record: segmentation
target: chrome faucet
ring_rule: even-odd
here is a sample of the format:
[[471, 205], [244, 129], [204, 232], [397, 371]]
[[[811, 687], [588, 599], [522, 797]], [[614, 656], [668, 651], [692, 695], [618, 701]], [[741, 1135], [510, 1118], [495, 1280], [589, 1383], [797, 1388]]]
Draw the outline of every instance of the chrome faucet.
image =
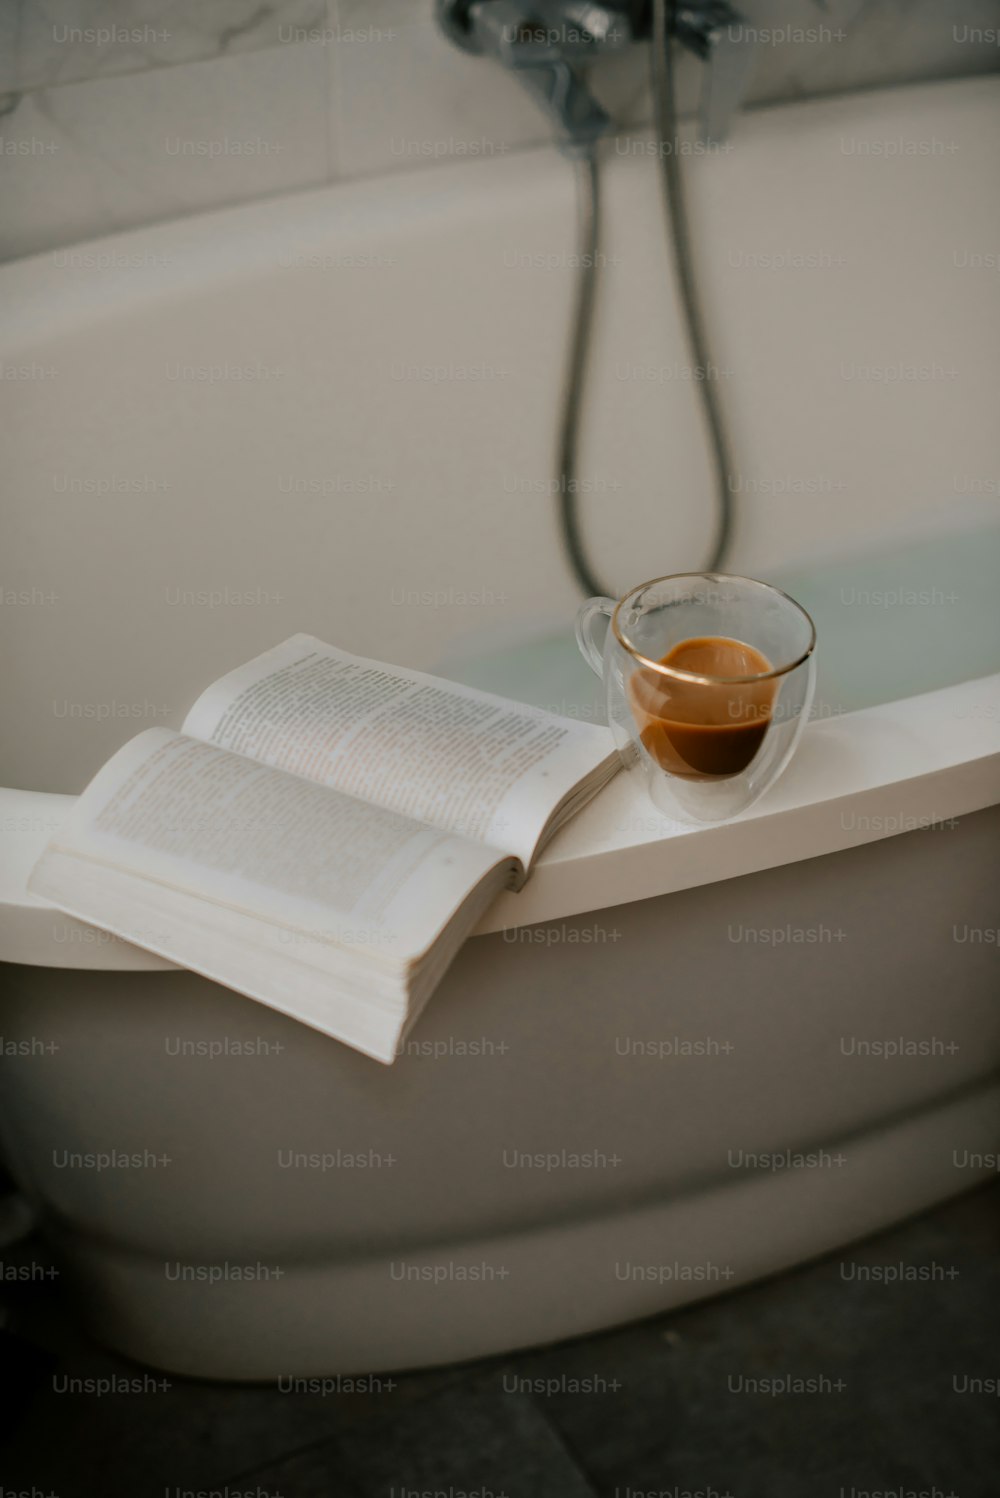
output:
[[745, 19], [724, 0], [699, 0], [692, 4], [677, 4], [673, 7], [671, 21], [676, 38], [705, 63], [702, 81], [700, 112], [700, 139], [707, 143], [720, 142], [726, 138], [731, 122], [745, 95], [753, 64], [753, 47]]
[[491, 56], [516, 73], [561, 132], [561, 145], [572, 154], [588, 151], [611, 127], [612, 121], [593, 96], [577, 69], [602, 54], [635, 40], [627, 16], [615, 4], [570, 0], [435, 0], [439, 23], [448, 37], [467, 52]]
[[[453, 42], [467, 52], [492, 56], [517, 74], [559, 129], [563, 148], [571, 154], [587, 153], [613, 123], [595, 98], [580, 71], [597, 58], [653, 37], [651, 0], [435, 0], [439, 26]], [[669, 25], [673, 36], [705, 63], [700, 116], [702, 141], [722, 141], [744, 94], [752, 61], [750, 34], [741, 15], [724, 0], [671, 0]]]

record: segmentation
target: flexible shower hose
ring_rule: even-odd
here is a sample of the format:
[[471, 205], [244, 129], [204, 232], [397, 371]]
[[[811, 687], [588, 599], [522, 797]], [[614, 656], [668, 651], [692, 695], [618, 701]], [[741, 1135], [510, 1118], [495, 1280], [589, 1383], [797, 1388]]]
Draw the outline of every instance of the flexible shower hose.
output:
[[[715, 542], [704, 570], [720, 571], [728, 551], [732, 532], [731, 463], [722, 410], [715, 385], [694, 270], [693, 254], [679, 155], [679, 131], [675, 99], [672, 38], [667, 13], [669, 0], [653, 0], [652, 79], [660, 177], [667, 238], [682, 306], [694, 380], [698, 389], [710, 446], [716, 496]], [[595, 307], [600, 236], [600, 177], [595, 146], [575, 162], [579, 216], [580, 267], [568, 356], [558, 440], [558, 496], [561, 531], [568, 560], [584, 595], [618, 596], [616, 591], [604, 585], [591, 567], [582, 536], [576, 494], [579, 427]]]

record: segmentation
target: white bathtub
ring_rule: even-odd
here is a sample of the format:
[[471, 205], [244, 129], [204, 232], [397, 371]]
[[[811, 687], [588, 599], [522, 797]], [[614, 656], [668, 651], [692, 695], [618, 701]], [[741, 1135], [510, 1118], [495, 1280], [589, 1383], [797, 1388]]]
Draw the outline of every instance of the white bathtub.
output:
[[[576, 597], [558, 548], [548, 479], [573, 256], [571, 177], [556, 153], [534, 152], [311, 193], [168, 224], [0, 269], [2, 393], [9, 428], [2, 620], [17, 657], [5, 680], [0, 905], [1, 1134], [7, 1161], [78, 1282], [99, 1334], [135, 1357], [185, 1373], [246, 1378], [386, 1369], [460, 1358], [586, 1331], [734, 1286], [859, 1236], [980, 1180], [997, 1162], [1000, 649], [996, 602], [998, 458], [991, 403], [997, 360], [996, 84], [978, 79], [757, 112], [740, 119], [732, 151], [689, 162], [706, 297], [740, 471], [734, 570], [786, 582], [820, 623], [820, 703], [790, 770], [756, 809], [727, 826], [697, 829], [665, 822], [623, 776], [554, 843], [525, 892], [502, 898], [460, 957], [391, 1070], [253, 1003], [58, 914], [24, 891], [26, 871], [86, 780], [118, 743], [152, 722], [175, 724], [205, 682], [299, 628], [363, 653], [451, 672], [569, 713], [594, 711], [593, 692], [566, 636]], [[618, 586], [699, 565], [711, 530], [706, 458], [666, 269], [653, 164], [642, 141], [608, 146], [604, 284], [583, 461], [592, 551]], [[139, 1161], [100, 1169], [90, 1156], [117, 1151]]]

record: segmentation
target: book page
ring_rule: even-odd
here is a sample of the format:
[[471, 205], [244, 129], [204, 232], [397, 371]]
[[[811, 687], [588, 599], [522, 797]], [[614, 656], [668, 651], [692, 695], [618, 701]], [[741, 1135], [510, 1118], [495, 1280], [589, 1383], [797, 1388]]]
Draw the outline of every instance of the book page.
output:
[[184, 732], [240, 754], [306, 777], [376, 805], [516, 854], [527, 866], [546, 821], [559, 801], [614, 750], [608, 731], [417, 672], [350, 655], [305, 635], [296, 636], [218, 681], [199, 698], [184, 723]]
[[[216, 747], [164, 729], [151, 729], [129, 742], [92, 781], [52, 844], [159, 884], [176, 887], [275, 924], [324, 932], [326, 940], [390, 961], [408, 960], [424, 951], [473, 888], [498, 861], [494, 851]], [[104, 925], [103, 910], [77, 912]], [[33, 876], [30, 887], [45, 895], [45, 885]], [[184, 962], [183, 951], [163, 953]]]

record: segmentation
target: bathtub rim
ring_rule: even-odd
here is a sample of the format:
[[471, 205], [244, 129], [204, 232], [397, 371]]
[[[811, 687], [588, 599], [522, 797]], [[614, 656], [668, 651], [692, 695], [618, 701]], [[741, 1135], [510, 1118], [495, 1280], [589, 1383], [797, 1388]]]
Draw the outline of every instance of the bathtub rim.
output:
[[[620, 774], [545, 850], [524, 890], [500, 896], [477, 927], [476, 935], [546, 923], [769, 869], [950, 821], [1000, 802], [1000, 675], [996, 674], [807, 724], [793, 763], [757, 805], [727, 823], [697, 825], [670, 821], [654, 809], [636, 775]], [[0, 788], [0, 825], [6, 833], [0, 858], [0, 961], [57, 968], [116, 971], [171, 971], [177, 965], [67, 915], [27, 890], [26, 881], [43, 848], [76, 803], [76, 796]]]

